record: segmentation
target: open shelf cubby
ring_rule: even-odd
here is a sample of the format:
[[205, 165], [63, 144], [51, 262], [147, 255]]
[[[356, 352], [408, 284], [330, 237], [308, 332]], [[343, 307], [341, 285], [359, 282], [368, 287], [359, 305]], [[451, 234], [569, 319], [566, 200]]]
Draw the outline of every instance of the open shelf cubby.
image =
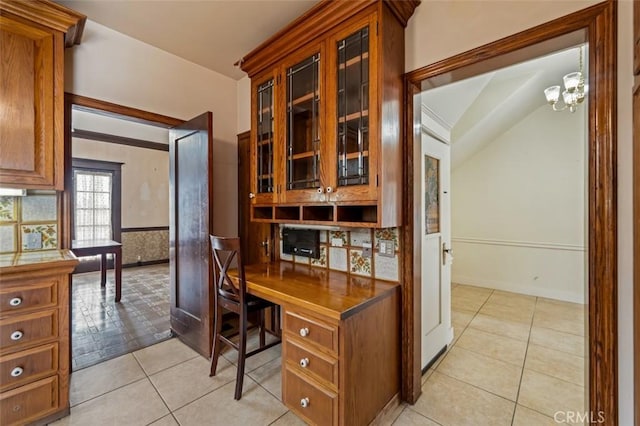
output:
[[254, 206], [253, 209], [253, 219], [263, 219], [269, 220], [273, 219], [273, 207], [271, 206]]
[[373, 224], [377, 223], [377, 205], [350, 205], [348, 206], [337, 206], [337, 221], [340, 222], [369, 223]]
[[318, 206], [303, 206], [303, 221], [321, 221], [334, 222], [334, 207], [331, 205], [322, 205]]
[[300, 206], [275, 206], [275, 220], [287, 220], [298, 221], [301, 219], [300, 214]]

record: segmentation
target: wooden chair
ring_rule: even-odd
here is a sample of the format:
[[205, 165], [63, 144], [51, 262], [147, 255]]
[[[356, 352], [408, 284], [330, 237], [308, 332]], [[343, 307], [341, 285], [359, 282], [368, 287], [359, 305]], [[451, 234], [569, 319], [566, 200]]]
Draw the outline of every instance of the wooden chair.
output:
[[[218, 360], [223, 343], [237, 350], [238, 356], [236, 385], [234, 399], [240, 400], [242, 393], [245, 359], [272, 347], [280, 343], [280, 338], [266, 345], [265, 324], [265, 309], [271, 307], [276, 308], [275, 304], [247, 293], [244, 267], [242, 260], [239, 238], [230, 238], [210, 236], [212, 252], [214, 275], [214, 331], [211, 360], [210, 376], [215, 376]], [[230, 340], [233, 336], [226, 337], [221, 334], [223, 309], [236, 313], [239, 318], [239, 340], [237, 344]], [[257, 314], [260, 344], [258, 348], [246, 354], [246, 346], [249, 314]], [[227, 274], [234, 258], [237, 259], [238, 280], [234, 280]]]

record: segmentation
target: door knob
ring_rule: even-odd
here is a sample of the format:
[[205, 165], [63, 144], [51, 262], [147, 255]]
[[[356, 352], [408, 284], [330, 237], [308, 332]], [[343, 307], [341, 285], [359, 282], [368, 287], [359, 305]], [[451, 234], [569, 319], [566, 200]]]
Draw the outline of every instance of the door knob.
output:
[[447, 248], [447, 247], [446, 243], [443, 243], [442, 246], [442, 264], [445, 265], [446, 265], [446, 255], [448, 254], [451, 256], [453, 256], [453, 249], [451, 248]]

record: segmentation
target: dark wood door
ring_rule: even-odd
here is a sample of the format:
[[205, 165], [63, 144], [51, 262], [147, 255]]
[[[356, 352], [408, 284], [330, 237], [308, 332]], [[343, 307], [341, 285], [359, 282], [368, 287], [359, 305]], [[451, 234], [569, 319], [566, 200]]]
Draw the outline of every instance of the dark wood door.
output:
[[[270, 261], [270, 255], [274, 245], [270, 232], [271, 226], [265, 223], [255, 223], [250, 221], [250, 208], [251, 202], [248, 195], [251, 190], [251, 175], [250, 171], [251, 165], [251, 136], [249, 131], [238, 135], [238, 226], [244, 263], [247, 265], [266, 262]], [[264, 242], [268, 242], [266, 247]]]
[[212, 280], [212, 271], [210, 261], [209, 237], [213, 227], [212, 166], [212, 114], [208, 112], [172, 129], [170, 133], [170, 229], [171, 327], [181, 340], [205, 357], [209, 357], [211, 346], [211, 330], [212, 296], [210, 291]]

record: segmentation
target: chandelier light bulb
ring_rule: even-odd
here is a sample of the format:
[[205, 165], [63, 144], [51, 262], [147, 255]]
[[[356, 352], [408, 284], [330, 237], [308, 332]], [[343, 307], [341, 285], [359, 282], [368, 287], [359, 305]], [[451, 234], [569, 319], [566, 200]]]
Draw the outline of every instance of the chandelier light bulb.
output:
[[580, 83], [582, 77], [580, 72], [573, 72], [564, 76], [563, 79], [566, 90], [570, 92], [574, 92], [578, 87]]
[[544, 92], [547, 102], [553, 104], [557, 102], [558, 102], [560, 94], [560, 87], [561, 86], [557, 85], [555, 86], [551, 86], [544, 90]]

